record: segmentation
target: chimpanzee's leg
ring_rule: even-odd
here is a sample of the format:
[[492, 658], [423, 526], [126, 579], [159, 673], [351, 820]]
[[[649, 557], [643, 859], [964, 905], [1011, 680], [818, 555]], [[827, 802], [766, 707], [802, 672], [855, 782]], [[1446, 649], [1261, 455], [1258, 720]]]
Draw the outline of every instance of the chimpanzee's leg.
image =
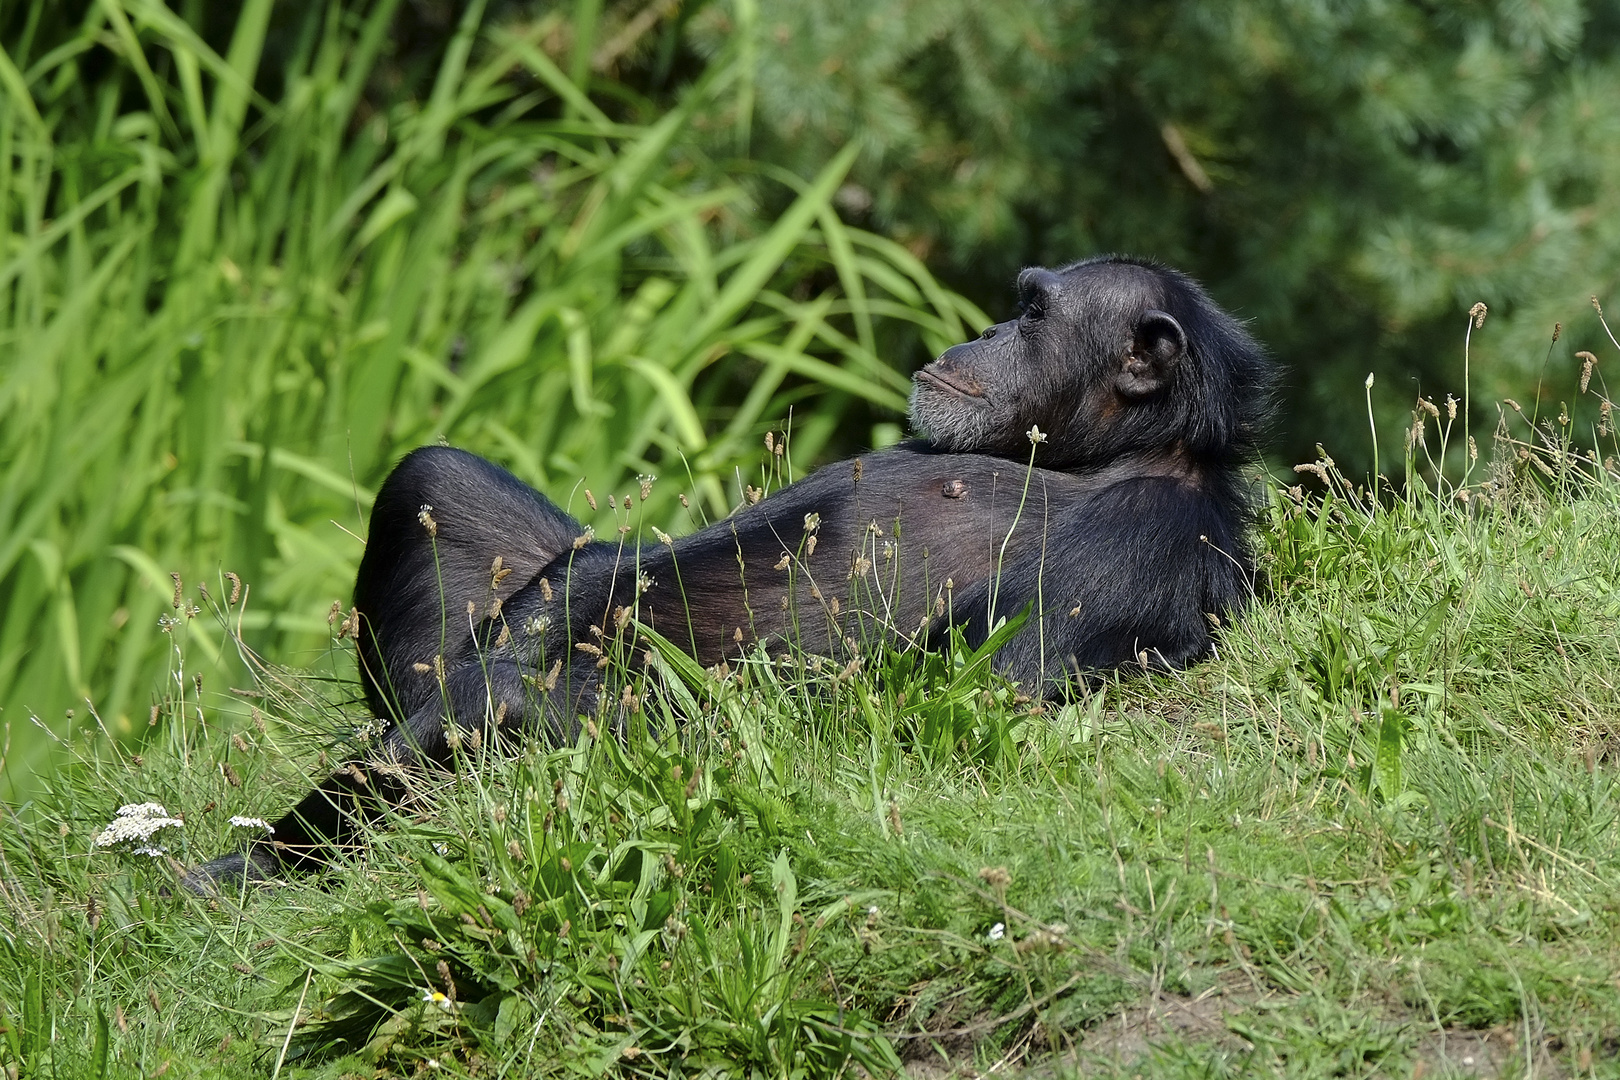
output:
[[244, 879], [250, 882], [267, 880], [289, 870], [315, 870], [327, 864], [337, 852], [352, 844], [365, 824], [377, 819], [403, 796], [406, 787], [397, 773], [353, 764], [331, 775], [272, 826], [270, 836], [249, 846], [246, 850], [221, 856], [191, 869], [181, 881], [184, 888], [201, 895], [214, 894], [222, 883], [228, 887]]
[[[369, 535], [356, 582], [354, 600], [362, 621], [358, 637], [360, 674], [373, 714], [403, 722], [431, 702], [437, 707], [439, 680], [469, 655], [473, 627], [583, 532], [580, 524], [509, 473], [469, 452], [438, 446], [421, 448], [406, 456], [384, 482], [372, 510]], [[498, 556], [507, 574], [497, 581], [491, 565]]]
[[[373, 714], [395, 721], [373, 763], [354, 762], [331, 775], [277, 822], [269, 840], [194, 868], [183, 883], [194, 892], [212, 892], [221, 881], [261, 880], [285, 870], [317, 868], [354, 839], [357, 830], [402, 798], [405, 788], [394, 765], [447, 760], [446, 722], [473, 731], [500, 714], [511, 714], [512, 727], [550, 723], [545, 707], [523, 698], [527, 691], [515, 660], [481, 656], [473, 646], [473, 628], [573, 542], [583, 527], [513, 475], [472, 454], [447, 447], [425, 447], [406, 456], [384, 482], [373, 507], [367, 546], [356, 580], [355, 603], [362, 620], [358, 636], [360, 676]], [[498, 555], [503, 573], [498, 580], [492, 564]]]
[[241, 852], [225, 855], [190, 870], [182, 884], [193, 893], [211, 895], [224, 883], [265, 880], [287, 870], [317, 870], [354, 842], [365, 827], [381, 817], [406, 794], [405, 768], [422, 762], [447, 763], [451, 758], [450, 731], [468, 738], [476, 731], [487, 740], [523, 730], [542, 731], [556, 742], [568, 736], [578, 713], [592, 708], [597, 680], [589, 657], [573, 661], [574, 669], [553, 694], [545, 692], [543, 680], [523, 678], [534, 673], [529, 665], [507, 653], [477, 655], [432, 686], [431, 699], [390, 729], [371, 761], [349, 763], [334, 773], [273, 824], [270, 836]]

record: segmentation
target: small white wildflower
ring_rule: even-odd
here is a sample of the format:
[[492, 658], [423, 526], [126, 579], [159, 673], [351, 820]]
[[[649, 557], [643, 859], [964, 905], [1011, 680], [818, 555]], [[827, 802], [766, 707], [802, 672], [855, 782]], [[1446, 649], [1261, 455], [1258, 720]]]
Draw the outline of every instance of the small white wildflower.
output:
[[538, 636], [544, 634], [551, 624], [551, 620], [549, 616], [532, 617], [525, 621], [523, 628], [527, 636]]
[[1005, 927], [1003, 923], [997, 921], [990, 929], [987, 936], [990, 941], [994, 942], [1003, 940], [1005, 936]]
[[1045, 433], [1041, 432], [1038, 425], [1032, 425], [1032, 427], [1026, 434], [1029, 440], [1033, 444], [1038, 444], [1046, 441], [1047, 437]]
[[129, 854], [142, 855], [155, 859], [164, 857], [167, 853], [168, 849], [164, 847], [155, 845], [144, 845], [129, 849]]
[[388, 721], [372, 717], [362, 724], [356, 725], [354, 735], [355, 739], [362, 743], [367, 743], [384, 735], [388, 728]]
[[229, 824], [234, 827], [261, 830], [267, 834], [274, 833], [274, 828], [268, 822], [261, 818], [237, 815], [229, 818]]
[[94, 846], [105, 848], [123, 845], [131, 852], [155, 856], [163, 853], [163, 849], [150, 843], [156, 833], [166, 828], [183, 828], [183, 820], [170, 816], [162, 805], [155, 803], [140, 803], [121, 806], [117, 811], [115, 817], [94, 839]]
[[447, 857], [450, 853], [448, 845], [443, 842], [434, 842], [433, 846], [433, 850], [442, 857]]
[[445, 1012], [450, 1012], [454, 1010], [456, 1004], [442, 992], [424, 990], [421, 1000], [424, 1004], [433, 1005]]
[[650, 590], [655, 584], [654, 579], [644, 572], [638, 574], [636, 584], [636, 591], [638, 596], [643, 594]]

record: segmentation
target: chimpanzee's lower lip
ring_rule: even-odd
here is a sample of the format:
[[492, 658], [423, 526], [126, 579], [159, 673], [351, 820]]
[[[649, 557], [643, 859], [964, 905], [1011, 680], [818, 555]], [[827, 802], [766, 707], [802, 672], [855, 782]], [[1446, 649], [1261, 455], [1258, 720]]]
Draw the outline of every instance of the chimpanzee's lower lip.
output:
[[915, 378], [941, 388], [954, 395], [972, 401], [981, 403], [985, 400], [983, 393], [971, 390], [927, 368], [917, 370]]

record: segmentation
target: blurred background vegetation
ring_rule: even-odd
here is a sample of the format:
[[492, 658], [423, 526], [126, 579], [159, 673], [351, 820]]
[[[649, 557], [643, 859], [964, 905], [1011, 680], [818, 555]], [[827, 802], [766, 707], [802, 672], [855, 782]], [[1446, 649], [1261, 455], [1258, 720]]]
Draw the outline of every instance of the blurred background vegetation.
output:
[[[759, 477], [762, 434], [791, 425], [795, 469], [899, 439], [909, 370], [1009, 308], [1015, 270], [1112, 250], [1154, 256], [1193, 272], [1270, 345], [1290, 371], [1277, 460], [1302, 461], [1319, 440], [1353, 468], [1372, 459], [1360, 394], [1370, 371], [1392, 461], [1414, 396], [1462, 391], [1462, 327], [1475, 300], [1491, 305], [1493, 328], [1473, 343], [1475, 430], [1494, 422], [1497, 395], [1572, 401], [1580, 351], [1602, 333], [1587, 298], [1610, 294], [1620, 263], [1620, 7], [1591, 1], [1228, 0], [1122, 4], [1096, 0], [581, 0], [551, 4], [422, 0], [17, 0], [0, 8], [0, 714], [7, 735], [0, 799], [21, 799], [55, 747], [81, 738], [138, 737], [160, 695], [227, 709], [244, 678], [231, 634], [274, 660], [317, 666], [332, 658], [330, 606], [347, 598], [370, 493], [401, 452], [439, 438], [486, 453], [587, 519], [582, 484], [623, 497], [642, 475], [659, 474], [648, 518], [669, 528], [725, 513]], [[179, 639], [216, 666], [181, 671], [171, 663]], [[209, 614], [233, 590], [226, 571], [248, 583], [225, 624]]]

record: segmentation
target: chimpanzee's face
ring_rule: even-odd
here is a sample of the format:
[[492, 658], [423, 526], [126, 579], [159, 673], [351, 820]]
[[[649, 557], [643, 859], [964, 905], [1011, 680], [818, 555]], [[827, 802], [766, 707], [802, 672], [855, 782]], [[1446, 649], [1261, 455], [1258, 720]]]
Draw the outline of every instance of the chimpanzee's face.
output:
[[915, 375], [910, 411], [912, 426], [941, 449], [1027, 458], [1031, 451], [1030, 433], [1038, 426], [1048, 443], [1036, 452], [1036, 463], [1055, 468], [1092, 464], [1140, 446], [1143, 434], [1168, 446], [1176, 440], [1175, 423], [1167, 404], [1189, 349], [1181, 324], [1161, 308], [1169, 305], [1166, 292], [1177, 285], [1152, 268], [1133, 263], [1102, 261], [1055, 271], [1033, 267], [1019, 275], [1019, 316], [987, 328], [978, 339], [951, 348]]

